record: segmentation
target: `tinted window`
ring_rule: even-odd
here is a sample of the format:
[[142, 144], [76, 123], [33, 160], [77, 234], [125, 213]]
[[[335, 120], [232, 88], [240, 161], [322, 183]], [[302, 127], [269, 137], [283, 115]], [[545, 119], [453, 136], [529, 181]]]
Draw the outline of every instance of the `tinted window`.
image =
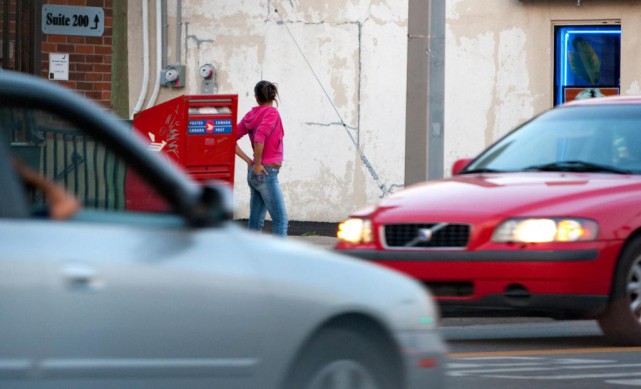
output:
[[520, 171], [532, 166], [563, 161], [580, 161], [631, 170], [635, 173], [641, 173], [641, 109], [637, 106], [627, 105], [603, 106], [575, 107], [552, 110], [534, 119], [508, 135], [491, 147], [469, 166], [466, 170], [487, 169], [506, 171]]

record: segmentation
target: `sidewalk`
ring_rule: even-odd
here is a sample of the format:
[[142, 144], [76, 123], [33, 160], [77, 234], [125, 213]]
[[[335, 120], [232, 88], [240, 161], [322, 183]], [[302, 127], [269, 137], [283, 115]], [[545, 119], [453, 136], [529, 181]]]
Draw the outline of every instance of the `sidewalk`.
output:
[[[302, 241], [314, 245], [329, 249], [333, 248], [337, 240], [336, 235], [338, 227], [338, 223], [322, 222], [290, 221], [288, 228], [288, 235], [287, 239]], [[263, 232], [268, 234], [271, 230], [271, 221], [266, 220]], [[235, 222], [242, 226], [246, 226], [248, 220], [244, 219], [236, 219]]]
[[329, 249], [333, 248], [336, 242], [337, 237], [316, 235], [308, 236], [295, 235], [291, 235], [286, 238], [289, 239], [300, 241], [317, 246]]

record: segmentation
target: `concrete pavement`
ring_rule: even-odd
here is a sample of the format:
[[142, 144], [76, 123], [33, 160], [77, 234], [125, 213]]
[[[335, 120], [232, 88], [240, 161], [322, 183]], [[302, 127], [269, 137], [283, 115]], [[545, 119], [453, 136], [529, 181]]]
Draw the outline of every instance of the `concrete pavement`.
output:
[[336, 242], [337, 238], [332, 236], [313, 235], [307, 236], [297, 235], [293, 235], [286, 238], [289, 239], [300, 241], [317, 246], [329, 249], [333, 248]]

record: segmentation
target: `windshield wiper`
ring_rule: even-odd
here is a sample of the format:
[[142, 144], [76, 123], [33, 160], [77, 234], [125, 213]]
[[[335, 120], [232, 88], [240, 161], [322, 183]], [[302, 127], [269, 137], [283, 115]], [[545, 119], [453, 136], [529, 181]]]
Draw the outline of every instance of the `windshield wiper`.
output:
[[498, 173], [505, 172], [504, 170], [500, 170], [489, 168], [475, 168], [477, 169], [465, 170], [460, 173], [461, 174], [465, 174], [484, 173]]
[[603, 172], [621, 174], [633, 174], [631, 170], [617, 168], [612, 166], [604, 165], [588, 162], [577, 160], [571, 160], [569, 161], [560, 161], [544, 164], [530, 166], [521, 170], [526, 171], [556, 171], [579, 172]]

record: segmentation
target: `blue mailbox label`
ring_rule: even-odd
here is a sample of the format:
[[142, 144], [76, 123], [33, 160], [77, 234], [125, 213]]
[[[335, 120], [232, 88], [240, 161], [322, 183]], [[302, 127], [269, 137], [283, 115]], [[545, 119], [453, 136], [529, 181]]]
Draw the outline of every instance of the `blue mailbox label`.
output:
[[232, 134], [232, 123], [231, 119], [199, 119], [197, 120], [189, 120], [188, 130], [188, 134]]

